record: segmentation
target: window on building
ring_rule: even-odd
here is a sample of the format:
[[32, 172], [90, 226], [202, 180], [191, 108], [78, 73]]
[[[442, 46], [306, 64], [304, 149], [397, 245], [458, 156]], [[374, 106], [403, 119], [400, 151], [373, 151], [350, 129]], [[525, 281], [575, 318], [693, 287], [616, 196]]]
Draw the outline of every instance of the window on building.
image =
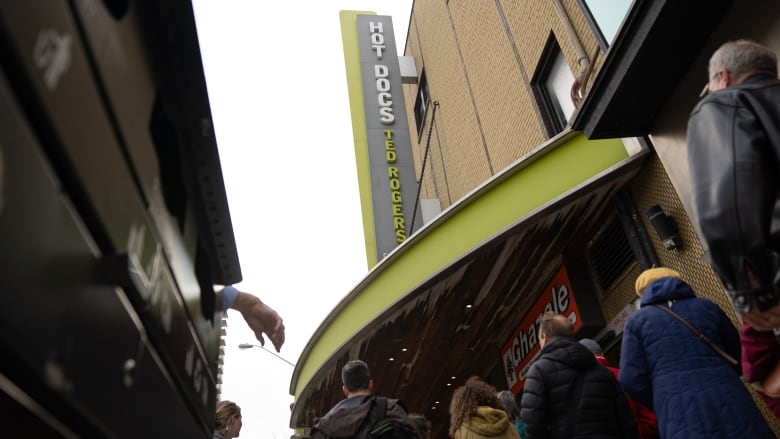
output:
[[414, 107], [414, 114], [418, 136], [421, 132], [425, 121], [426, 112], [430, 101], [430, 92], [425, 72], [423, 70], [418, 85], [418, 89]]
[[565, 59], [553, 34], [551, 33], [531, 82], [532, 87], [543, 117], [548, 134], [552, 136], [562, 131], [575, 108], [571, 98], [571, 91], [575, 78]]
[[578, 0], [579, 3], [589, 23], [592, 27], [602, 49], [606, 51], [611, 44], [632, 4], [634, 0]]

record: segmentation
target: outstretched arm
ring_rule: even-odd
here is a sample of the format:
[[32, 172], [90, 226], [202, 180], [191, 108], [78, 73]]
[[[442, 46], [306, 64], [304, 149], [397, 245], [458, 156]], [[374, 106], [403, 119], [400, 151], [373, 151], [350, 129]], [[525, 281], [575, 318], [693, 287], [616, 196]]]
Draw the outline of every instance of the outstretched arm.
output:
[[264, 346], [265, 340], [263, 334], [271, 341], [277, 352], [279, 352], [285, 340], [285, 328], [282, 319], [275, 310], [265, 304], [257, 297], [249, 293], [238, 291], [234, 286], [227, 286], [218, 293], [218, 303], [222, 305], [222, 309], [232, 308], [240, 312], [251, 329], [253, 330], [258, 341]]

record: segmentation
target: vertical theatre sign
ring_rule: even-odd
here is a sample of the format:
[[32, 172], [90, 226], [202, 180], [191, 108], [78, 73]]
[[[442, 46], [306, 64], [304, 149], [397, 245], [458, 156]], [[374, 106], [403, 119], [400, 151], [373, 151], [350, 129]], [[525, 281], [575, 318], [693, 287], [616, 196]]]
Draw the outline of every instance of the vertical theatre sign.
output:
[[582, 327], [582, 317], [574, 297], [572, 285], [565, 266], [562, 266], [524, 318], [510, 339], [506, 342], [501, 350], [501, 357], [508, 388], [517, 394], [521, 390], [530, 362], [540, 350], [538, 336], [541, 319], [544, 313], [551, 311], [566, 316], [573, 323], [575, 332]]
[[[404, 103], [401, 76], [391, 17], [374, 15], [357, 15], [357, 22], [360, 65], [366, 125], [369, 170], [376, 245], [376, 256], [379, 261], [406, 239], [412, 230], [420, 227], [421, 215], [414, 215], [417, 187], [409, 134], [408, 122]], [[413, 229], [410, 224], [414, 217], [416, 225]]]

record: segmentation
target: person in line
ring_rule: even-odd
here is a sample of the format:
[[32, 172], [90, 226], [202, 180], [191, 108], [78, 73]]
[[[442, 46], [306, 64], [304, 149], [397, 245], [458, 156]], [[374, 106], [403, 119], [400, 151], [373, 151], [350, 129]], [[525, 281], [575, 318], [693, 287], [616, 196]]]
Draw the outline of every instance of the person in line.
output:
[[548, 438], [557, 439], [588, 438], [593, 439], [638, 438], [637, 428], [622, 389], [612, 373], [597, 363], [591, 351], [573, 339], [574, 331], [571, 322], [564, 316], [548, 312], [543, 315], [539, 327], [539, 340], [541, 348], [538, 359], [531, 365], [527, 374], [521, 401], [521, 415], [529, 439]]
[[528, 439], [525, 431], [525, 427], [520, 417], [520, 411], [514, 393], [508, 390], [502, 390], [497, 393], [497, 397], [504, 410], [506, 411], [509, 418], [514, 424], [518, 432], [521, 439]]
[[276, 311], [264, 303], [257, 297], [249, 293], [240, 291], [233, 286], [226, 286], [216, 293], [217, 297], [218, 311], [224, 311], [231, 308], [240, 312], [242, 316], [254, 333], [261, 345], [264, 346], [265, 342], [264, 334], [269, 338], [277, 352], [280, 352], [282, 346], [285, 340], [285, 328], [282, 319]]
[[750, 326], [747, 322], [743, 322], [740, 334], [741, 348], [741, 362], [743, 379], [748, 382], [756, 389], [758, 394], [776, 418], [780, 420], [780, 366], [780, 349], [777, 338], [773, 332], [759, 331]]
[[[640, 439], [658, 439], [659, 437], [657, 421], [656, 417], [652, 410], [628, 397], [627, 401], [636, 421]], [[604, 355], [603, 349], [597, 341], [589, 338], [579, 339], [579, 343], [589, 349], [593, 354], [597, 362], [612, 372], [617, 380], [619, 376], [619, 369], [612, 366]]]
[[431, 436], [432, 426], [431, 422], [423, 415], [419, 413], [409, 413], [408, 415], [411, 425], [416, 429], [419, 434], [421, 439], [430, 439]]
[[[749, 326], [743, 325], [741, 333], [744, 348], [742, 359], [744, 376], [760, 391], [780, 392], [780, 378], [771, 383], [764, 381], [771, 376], [780, 376], [780, 345], [774, 336], [758, 333], [780, 328], [780, 220], [780, 180], [776, 177], [780, 164], [780, 82], [777, 69], [777, 54], [771, 49], [749, 40], [726, 42], [714, 52], [709, 61], [707, 95], [696, 105], [689, 119], [687, 137], [694, 212], [693, 218], [710, 261], [740, 316]], [[776, 414], [780, 413], [780, 402], [762, 393], [762, 398]]]
[[[285, 341], [285, 328], [282, 320], [278, 313], [255, 296], [251, 294], [237, 290], [234, 286], [227, 286], [216, 292], [217, 312], [224, 311], [231, 308], [239, 311], [249, 326], [253, 330], [258, 341], [264, 346], [265, 342], [264, 335], [268, 337], [278, 353]], [[216, 413], [216, 424], [213, 439], [231, 439], [239, 436], [242, 425], [241, 409], [237, 404], [231, 401], [226, 400], [217, 402]]]
[[228, 400], [218, 401], [216, 408], [216, 427], [213, 435], [213, 439], [231, 439], [239, 437], [242, 426], [242, 418], [240, 406], [233, 402]]
[[[665, 439], [760, 438], [772, 438], [773, 434], [747, 389], [740, 379], [738, 362], [730, 363], [694, 331], [704, 334], [716, 348], [734, 357], [739, 357], [739, 337], [736, 328], [723, 311], [711, 301], [696, 297], [692, 289], [675, 270], [661, 267], [643, 271], [635, 282], [636, 293], [641, 297], [641, 308], [628, 318], [623, 334], [619, 373], [619, 380], [627, 394], [636, 401], [654, 409], [658, 422], [660, 436]], [[665, 307], [687, 321], [695, 330], [689, 328], [661, 307]]]
[[449, 407], [450, 417], [449, 436], [455, 439], [519, 439], [519, 435], [517, 430], [502, 406], [498, 401], [496, 388], [476, 376], [471, 376], [465, 384], [454, 391]]
[[[361, 360], [350, 360], [342, 369], [342, 391], [346, 398], [338, 403], [316, 422], [313, 429], [312, 439], [325, 438], [334, 438], [357, 437], [362, 428], [370, 428], [375, 425], [377, 416], [374, 409], [377, 405], [378, 398], [373, 396], [373, 390], [374, 384], [367, 364]], [[419, 439], [417, 431], [412, 427], [403, 403], [397, 399], [383, 398], [386, 402], [385, 420], [395, 421], [397, 426], [404, 429], [407, 436]]]

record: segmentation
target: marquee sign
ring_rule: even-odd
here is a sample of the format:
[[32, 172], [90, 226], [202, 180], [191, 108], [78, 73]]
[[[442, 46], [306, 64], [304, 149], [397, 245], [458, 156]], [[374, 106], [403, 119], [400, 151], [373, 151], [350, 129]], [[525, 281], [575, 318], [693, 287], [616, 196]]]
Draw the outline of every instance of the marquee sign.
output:
[[[371, 193], [376, 247], [376, 260], [380, 260], [407, 238], [412, 230], [419, 228], [422, 221], [419, 211], [414, 215], [417, 186], [399, 64], [391, 16], [357, 15], [356, 19], [359, 49], [360, 67], [364, 105]], [[414, 217], [415, 227], [410, 226]]]

